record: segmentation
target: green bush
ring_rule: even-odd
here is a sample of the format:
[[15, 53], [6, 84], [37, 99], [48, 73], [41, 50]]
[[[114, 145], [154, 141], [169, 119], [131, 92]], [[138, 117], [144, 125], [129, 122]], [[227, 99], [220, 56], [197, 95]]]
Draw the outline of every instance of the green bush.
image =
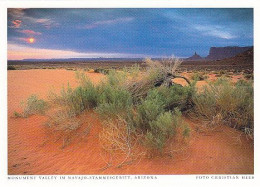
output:
[[164, 148], [167, 143], [173, 136], [177, 134], [178, 130], [179, 129], [180, 129], [183, 137], [188, 137], [190, 134], [190, 130], [189, 126], [185, 123], [184, 122], [181, 116], [181, 112], [177, 109], [175, 109], [174, 113], [167, 111], [169, 112], [163, 112], [158, 115], [155, 120], [153, 120], [149, 121], [149, 128], [151, 129], [146, 131], [144, 145], [150, 149], [155, 150], [162, 152]]
[[131, 94], [127, 91], [124, 89], [120, 88], [116, 88], [108, 84], [104, 84], [99, 87], [98, 100], [98, 106], [96, 110], [103, 118], [106, 117], [115, 117], [119, 115], [126, 115], [132, 107], [132, 101]]
[[94, 87], [84, 88], [86, 87], [78, 87], [70, 93], [66, 99], [66, 104], [71, 110], [75, 112], [76, 116], [77, 115], [83, 112], [84, 110], [89, 109], [96, 107], [97, 103], [97, 93]]
[[144, 132], [152, 130], [151, 129], [150, 122], [156, 120], [159, 115], [164, 112], [165, 105], [160, 97], [160, 95], [157, 95], [157, 97], [154, 96], [153, 98], [149, 97], [146, 99], [142, 101], [142, 103], [137, 106], [137, 114], [135, 117], [135, 119], [134, 126], [140, 129]]
[[165, 113], [161, 113], [155, 120], [149, 122], [150, 129], [151, 130], [147, 132], [145, 136], [145, 145], [149, 147], [149, 148], [156, 149], [160, 151], [162, 151], [164, 147], [167, 140], [173, 136], [175, 132], [173, 126], [173, 116], [171, 112], [163, 112]]
[[19, 112], [14, 112], [14, 116], [17, 117], [29, 117], [30, 115], [39, 114], [45, 114], [45, 112], [48, 107], [47, 102], [41, 99], [37, 99], [39, 98], [35, 95], [31, 95], [26, 101], [21, 103], [23, 107], [23, 111], [22, 114], [18, 113]]
[[[187, 125], [181, 120], [181, 112], [176, 108], [184, 109], [192, 97], [193, 91], [193, 86], [183, 87], [176, 85], [169, 87], [162, 86], [158, 88], [153, 88], [148, 91], [148, 94], [137, 103], [133, 103], [133, 97], [130, 91], [128, 91], [125, 85], [126, 76], [125, 72], [118, 72], [111, 70], [106, 79], [97, 86], [94, 86], [89, 79], [87, 79], [84, 73], [77, 72], [76, 75], [80, 85], [75, 89], [73, 89], [68, 85], [67, 89], [63, 88], [59, 96], [55, 95], [53, 100], [60, 106], [65, 108], [67, 115], [61, 113], [56, 117], [54, 116], [51, 121], [52, 123], [52, 127], [56, 127], [60, 129], [76, 129], [81, 125], [74, 118], [85, 110], [95, 108], [95, 110], [103, 120], [113, 120], [116, 124], [117, 120], [122, 120], [130, 132], [138, 136], [141, 135], [144, 141], [143, 144], [150, 149], [162, 151], [169, 140], [176, 134], [178, 129], [181, 128], [182, 136], [186, 137], [189, 136], [190, 131]], [[122, 129], [120, 127], [110, 126], [105, 128], [113, 131]], [[170, 111], [174, 109], [174, 113]], [[73, 119], [72, 121], [68, 119]]]
[[221, 118], [221, 122], [235, 128], [246, 130], [250, 129], [252, 132], [254, 128], [253, 120], [254, 116], [253, 107], [253, 89], [252, 82], [238, 81], [234, 86], [230, 81], [226, 79], [219, 79], [219, 80], [211, 84], [207, 87], [205, 87], [203, 91], [194, 95], [193, 100], [195, 104], [194, 112], [198, 117], [206, 119], [211, 122], [217, 115]]
[[76, 72], [76, 78], [78, 79], [80, 86], [74, 89], [72, 89], [68, 83], [67, 88], [63, 87], [59, 95], [52, 93], [49, 94], [49, 98], [53, 103], [66, 109], [69, 110], [76, 115], [78, 115], [84, 111], [84, 110], [88, 110], [96, 107], [97, 105], [98, 97], [98, 93], [97, 89], [90, 80], [86, 77], [84, 73]]
[[63, 107], [69, 108], [71, 111], [77, 115], [81, 113], [85, 110], [91, 109], [97, 106], [98, 94], [95, 86], [91, 83], [90, 82], [83, 86], [80, 86], [73, 90], [68, 84], [68, 86], [66, 90], [63, 86], [63, 88], [60, 96], [55, 95], [53, 96], [55, 97], [51, 96], [51, 100], [52, 100], [57, 104]]
[[115, 87], [122, 86], [122, 85], [125, 81], [127, 77], [127, 76], [126, 72], [118, 72], [114, 69], [113, 69], [111, 70], [110, 70], [107, 76], [107, 84], [108, 84], [113, 87]]
[[158, 88], [152, 89], [148, 94], [147, 98], [150, 99], [158, 97], [164, 104], [165, 109], [169, 109], [173, 110], [176, 106], [177, 107], [181, 110], [183, 110], [188, 109], [191, 102], [192, 95], [194, 94], [194, 87], [192, 86], [187, 86], [183, 87], [179, 85], [174, 85], [170, 87], [168, 87], [162, 86]]
[[135, 112], [129, 114], [127, 121], [130, 127], [134, 127], [137, 131], [141, 131], [145, 135], [144, 140], [144, 145], [150, 149], [155, 150], [162, 151], [166, 144], [168, 140], [174, 136], [177, 132], [177, 129], [180, 128], [182, 129], [182, 136], [186, 137], [189, 136], [190, 131], [187, 124], [184, 123], [181, 117], [181, 113], [179, 109], [175, 108], [174, 113], [167, 111], [166, 107], [168, 103], [166, 101], [172, 101], [168, 98], [165, 98], [163, 94], [157, 89], [155, 89], [149, 92], [147, 97], [137, 106]]

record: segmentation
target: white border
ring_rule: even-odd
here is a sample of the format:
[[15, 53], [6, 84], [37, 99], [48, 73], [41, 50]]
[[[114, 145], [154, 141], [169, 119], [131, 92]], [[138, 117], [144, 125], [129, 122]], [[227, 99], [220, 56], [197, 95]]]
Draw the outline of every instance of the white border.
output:
[[[160, 185], [167, 186], [178, 186], [182, 185], [193, 186], [199, 186], [203, 185], [212, 186], [221, 186], [225, 185], [230, 186], [256, 186], [260, 184], [259, 165], [260, 163], [258, 158], [260, 158], [259, 149], [259, 128], [258, 126], [260, 121], [258, 116], [260, 103], [259, 98], [260, 92], [259, 77], [260, 65], [259, 50], [260, 20], [260, 3], [256, 0], [181, 0], [174, 1], [166, 0], [95, 0], [91, 1], [79, 0], [74, 1], [66, 0], [67, 1], [57, 0], [48, 1], [40, 0], [30, 0], [26, 1], [18, 0], [5, 0], [0, 2], [0, 26], [1, 30], [0, 35], [0, 44], [1, 48], [0, 53], [0, 92], [1, 96], [0, 119], [1, 119], [0, 142], [1, 149], [0, 150], [0, 173], [0, 180], [1, 186], [43, 186], [48, 185], [73, 186], [77, 185], [88, 186], [131, 186], [142, 185], [156, 186]], [[254, 180], [196, 180], [196, 175], [160, 175], [158, 180], [134, 180], [130, 182], [126, 180], [109, 180], [105, 181], [101, 180], [84, 181], [66, 180], [59, 180], [55, 181], [47, 180], [7, 180], [7, 70], [7, 8], [240, 8], [254, 8], [254, 49], [255, 59], [254, 63], [255, 87], [255, 169]]]

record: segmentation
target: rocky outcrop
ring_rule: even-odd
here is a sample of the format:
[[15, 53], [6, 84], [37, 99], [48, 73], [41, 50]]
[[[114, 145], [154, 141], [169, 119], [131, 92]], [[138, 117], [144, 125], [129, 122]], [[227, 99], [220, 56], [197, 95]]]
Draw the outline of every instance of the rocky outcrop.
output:
[[186, 59], [187, 60], [202, 60], [203, 58], [195, 52], [194, 55]]
[[230, 46], [226, 47], [211, 47], [210, 50], [209, 55], [205, 58], [208, 60], [218, 60], [235, 56], [240, 53], [242, 53], [246, 51], [251, 49], [252, 47], [253, 46], [246, 47]]
[[248, 50], [244, 52], [240, 53], [235, 56], [230, 58], [226, 58], [219, 61], [217, 62], [224, 64], [241, 65], [253, 65], [254, 55], [253, 47]]

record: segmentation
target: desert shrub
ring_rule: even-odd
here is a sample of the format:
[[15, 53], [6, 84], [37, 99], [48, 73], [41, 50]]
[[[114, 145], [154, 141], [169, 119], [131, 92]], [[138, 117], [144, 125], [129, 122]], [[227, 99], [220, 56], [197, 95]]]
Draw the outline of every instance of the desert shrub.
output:
[[181, 117], [181, 112], [177, 109], [175, 109], [173, 113], [168, 111], [169, 112], [163, 112], [158, 115], [156, 119], [149, 122], [150, 130], [147, 131], [145, 135], [144, 145], [149, 149], [156, 151], [162, 152], [168, 142], [179, 132], [181, 132], [180, 136], [187, 137], [189, 137], [190, 133], [190, 129], [188, 125], [185, 123]]
[[248, 83], [244, 81], [240, 81], [234, 85], [227, 79], [220, 79], [214, 83], [212, 83], [201, 92], [194, 95], [193, 98], [194, 104], [195, 102], [194, 112], [198, 117], [203, 118], [209, 121], [209, 122], [214, 121], [213, 118], [218, 119], [218, 121], [229, 126], [240, 129], [245, 130], [245, 129], [253, 131], [254, 126], [253, 121], [254, 116], [253, 113], [253, 90], [252, 83]]
[[132, 105], [132, 101], [131, 94], [126, 90], [122, 88], [114, 87], [109, 84], [103, 84], [99, 86], [98, 101], [98, 105], [96, 109], [96, 110], [100, 116], [105, 117], [115, 117], [118, 115], [123, 115], [127, 114], [130, 109], [131, 111]]
[[97, 102], [97, 96], [95, 88], [93, 87], [85, 88], [87, 87], [78, 87], [70, 93], [68, 95], [65, 101], [65, 104], [73, 111], [78, 115], [79, 114], [85, 110], [88, 109], [93, 108], [96, 106]]
[[77, 115], [70, 110], [62, 109], [57, 111], [53, 114], [54, 115], [49, 116], [49, 120], [47, 121], [46, 125], [56, 131], [67, 131], [67, 132], [75, 130], [79, 128], [81, 124], [79, 120], [75, 117]]
[[243, 76], [247, 79], [253, 79], [253, 77], [254, 79], [253, 74], [246, 74]]
[[152, 130], [151, 129], [150, 122], [156, 120], [159, 115], [164, 112], [165, 105], [160, 97], [160, 95], [157, 95], [157, 97], [149, 98], [142, 101], [142, 103], [137, 106], [137, 113], [134, 119], [135, 119], [134, 126], [140, 129], [144, 132]]
[[195, 90], [194, 89], [194, 85], [188, 86], [183, 87], [179, 85], [173, 85], [169, 87], [162, 86], [158, 88], [155, 88], [148, 92], [148, 94], [147, 98], [160, 97], [166, 108], [167, 109], [173, 109], [176, 107], [177, 107], [181, 110], [189, 109], [188, 108], [192, 101], [191, 100]]
[[107, 84], [108, 84], [113, 87], [118, 87], [123, 85], [123, 84], [126, 80], [127, 76], [126, 72], [121, 71], [119, 72], [114, 69], [113, 69], [111, 70], [110, 70], [107, 76]]
[[128, 73], [128, 76], [131, 77], [135, 78], [138, 77], [141, 71], [141, 69], [139, 65], [140, 64], [134, 64], [134, 65], [128, 68], [124, 67], [123, 70], [124, 72]]
[[123, 118], [119, 118], [115, 120], [110, 119], [103, 122], [103, 127], [100, 133], [99, 134], [99, 142], [104, 151], [105, 152], [101, 152], [103, 159], [107, 159], [108, 166], [106, 167], [111, 166], [122, 167], [122, 166], [132, 162], [138, 158], [143, 154], [143, 152], [137, 149], [136, 150], [138, 143], [139, 139], [136, 135], [135, 131], [132, 130], [127, 123]]
[[145, 136], [145, 144], [149, 147], [153, 149], [157, 149], [161, 152], [167, 140], [172, 137], [175, 132], [174, 133], [173, 122], [173, 116], [171, 112], [163, 112], [165, 113], [161, 113], [155, 120], [149, 122], [150, 129], [151, 130], [147, 132]]
[[[140, 80], [131, 80], [126, 82], [125, 86], [130, 93], [131, 93], [133, 97], [134, 103], [137, 103], [147, 96], [147, 94], [150, 90], [163, 84], [170, 86], [172, 82], [172, 78], [176, 77], [176, 71], [177, 67], [181, 64], [180, 60], [175, 58], [172, 58], [168, 59], [164, 59], [161, 61], [155, 61], [150, 59], [146, 59], [145, 61], [146, 65], [146, 69], [145, 70], [142, 74], [142, 76]], [[184, 77], [178, 76], [182, 78]]]
[[73, 90], [68, 84], [68, 86], [66, 90], [63, 86], [63, 88], [61, 92], [61, 95], [57, 95], [51, 96], [51, 100], [55, 103], [63, 107], [69, 108], [71, 111], [77, 115], [81, 113], [85, 110], [90, 109], [96, 107], [97, 103], [97, 96], [98, 98], [97, 92], [94, 86], [92, 85], [82, 87], [80, 86]]
[[47, 116], [49, 117], [45, 125], [47, 128], [49, 134], [52, 134], [52, 136], [56, 137], [57, 141], [61, 139], [63, 143], [62, 144], [62, 148], [66, 147], [72, 140], [73, 138], [78, 137], [75, 135], [79, 135], [78, 131], [82, 125], [82, 121], [78, 118], [77, 117], [75, 113], [74, 113], [70, 110], [66, 108], [62, 108]]
[[20, 118], [24, 116], [20, 113], [16, 111], [14, 111], [13, 116], [16, 118]]
[[16, 68], [14, 66], [10, 65], [8, 65], [7, 70], [16, 70]]
[[107, 69], [98, 68], [93, 71], [96, 73], [101, 73], [105, 75], [109, 74], [109, 70]]
[[68, 109], [73, 113], [76, 115], [78, 115], [84, 111], [85, 110], [91, 109], [97, 106], [98, 97], [98, 93], [96, 88], [91, 81], [87, 78], [86, 77], [84, 73], [82, 73], [76, 72], [76, 78], [78, 79], [80, 86], [74, 89], [72, 89], [68, 83], [67, 88], [63, 87], [60, 93], [60, 95], [53, 93], [49, 93], [49, 98], [53, 103]]
[[223, 75], [227, 73], [225, 72], [227, 71], [221, 70], [220, 69], [219, 74]]
[[162, 152], [167, 142], [174, 136], [177, 131], [177, 128], [183, 128], [182, 136], [189, 136], [189, 129], [186, 124], [184, 128], [184, 124], [182, 121], [181, 116], [181, 112], [176, 108], [174, 113], [166, 110], [167, 99], [164, 98], [163, 94], [160, 93], [158, 89], [155, 89], [149, 92], [147, 98], [143, 99], [141, 103], [137, 105], [136, 109], [133, 113], [128, 115], [127, 121], [129, 126], [136, 130], [137, 132], [141, 132], [144, 136], [144, 145], [149, 149], [156, 151]]
[[30, 115], [39, 114], [45, 114], [46, 109], [48, 108], [47, 102], [41, 99], [39, 99], [37, 95], [30, 95], [32, 96], [28, 97], [26, 101], [21, 103], [21, 104], [23, 108], [23, 112], [21, 114], [17, 112], [14, 112], [14, 116], [17, 117], [29, 117]]
[[192, 80], [200, 81], [208, 79], [208, 76], [204, 74], [206, 73], [200, 72], [195, 72], [197, 73], [193, 73], [191, 77]]

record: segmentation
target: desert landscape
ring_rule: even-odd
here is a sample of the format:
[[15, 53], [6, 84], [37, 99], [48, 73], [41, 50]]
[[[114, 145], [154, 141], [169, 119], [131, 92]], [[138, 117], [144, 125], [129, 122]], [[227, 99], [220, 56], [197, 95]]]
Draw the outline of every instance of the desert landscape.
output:
[[[70, 135], [73, 140], [65, 147], [63, 147], [63, 140], [51, 133], [49, 129], [44, 125], [49, 118], [45, 115], [34, 115], [24, 118], [14, 117], [15, 112], [22, 112], [20, 102], [25, 101], [31, 94], [36, 94], [43, 99], [48, 99], [48, 90], [52, 90], [58, 93], [62, 87], [69, 82], [72, 89], [76, 88], [79, 84], [76, 80], [74, 71], [62, 70], [45, 70], [33, 69], [35, 70], [28, 70], [8, 71], [8, 153], [9, 157], [8, 170], [9, 174], [199, 174], [252, 174], [254, 170], [254, 148], [253, 140], [239, 130], [223, 125], [218, 124], [213, 130], [210, 126], [206, 131], [202, 121], [192, 120], [184, 116], [183, 118], [189, 125], [191, 129], [188, 146], [170, 156], [166, 154], [150, 156], [145, 153], [135, 160], [121, 167], [117, 167], [118, 162], [114, 166], [105, 155], [102, 156], [102, 146], [100, 142], [99, 136], [102, 131], [102, 121], [96, 112], [92, 110], [85, 111], [80, 115], [82, 122], [81, 126], [76, 130], [75, 134]], [[85, 72], [86, 76], [97, 85], [106, 75], [99, 73], [91, 72], [93, 73]], [[230, 77], [233, 82], [244, 79], [244, 75], [238, 74]], [[204, 79], [196, 83], [198, 88], [202, 89], [202, 87], [208, 84]], [[213, 81], [217, 79], [216, 74], [209, 75], [208, 80]], [[175, 82], [185, 85], [185, 81], [177, 78]], [[187, 77], [191, 77], [194, 73], [182, 72]], [[117, 162], [119, 158], [114, 158], [113, 162]]]
[[[231, 46], [223, 47], [211, 47], [208, 52], [209, 56], [201, 57], [196, 51], [192, 57], [182, 58], [175, 57], [159, 58], [119, 58], [55, 58], [10, 59], [14, 53], [10, 47], [10, 58], [7, 63], [8, 69], [8, 175], [121, 175], [130, 174], [151, 175], [198, 174], [254, 174], [254, 56], [253, 45], [246, 47]], [[93, 25], [86, 25], [87, 29], [95, 28], [102, 24], [121, 23], [121, 18], [113, 22], [97, 22]], [[17, 14], [31, 10], [22, 10], [10, 9], [10, 20]], [[21, 23], [17, 19], [10, 23], [17, 26]], [[34, 43], [35, 39], [30, 39], [26, 43]], [[133, 20], [129, 18], [123, 21], [130, 22]], [[35, 36], [44, 35], [34, 32]]]

